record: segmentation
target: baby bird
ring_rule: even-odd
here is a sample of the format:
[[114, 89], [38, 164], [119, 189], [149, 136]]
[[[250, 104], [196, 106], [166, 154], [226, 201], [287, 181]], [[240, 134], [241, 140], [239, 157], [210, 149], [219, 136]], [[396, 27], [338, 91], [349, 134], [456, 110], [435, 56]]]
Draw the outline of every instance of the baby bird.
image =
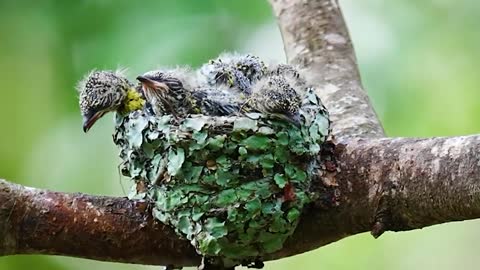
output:
[[150, 71], [136, 78], [140, 81], [142, 90], [147, 101], [150, 104], [154, 114], [160, 116], [166, 114], [171, 114], [176, 117], [185, 115], [190, 112], [191, 108], [190, 100], [191, 98], [191, 90], [195, 83], [195, 78], [192, 74], [189, 69], [183, 68], [175, 68], [177, 69], [165, 70], [158, 70]]
[[302, 96], [302, 89], [295, 89], [293, 83], [283, 76], [275, 75], [269, 75], [257, 82], [252, 88], [252, 94], [246, 104], [247, 110], [257, 111], [274, 117], [286, 120], [298, 126], [301, 122], [300, 114], [299, 111], [303, 97]]
[[213, 87], [202, 87], [194, 89], [192, 93], [192, 99], [193, 107], [198, 109], [201, 114], [212, 116], [229, 116], [237, 114], [240, 112], [242, 104], [245, 102], [244, 98], [236, 93], [231, 91], [227, 87], [223, 86], [215, 86]]
[[278, 118], [287, 120], [297, 126], [301, 124], [300, 108], [301, 108], [306, 96], [308, 87], [307, 82], [297, 69], [290, 65], [286, 64], [279, 64], [268, 69], [265, 76], [252, 86], [252, 93], [245, 106], [246, 110], [258, 111]]
[[136, 78], [141, 82], [145, 97], [150, 104], [155, 115], [171, 114], [177, 118], [184, 118], [191, 114], [201, 114], [213, 116], [223, 116], [232, 114], [240, 110], [240, 101], [236, 100], [234, 95], [225, 89], [219, 89], [222, 87], [197, 87], [196, 77], [188, 70], [179, 68], [171, 70], [162, 70], [150, 71]]
[[294, 66], [287, 64], [278, 64], [268, 69], [267, 74], [270, 75], [275, 75], [282, 76], [286, 78], [296, 87], [300, 88], [304, 88], [307, 87], [307, 81]]
[[247, 95], [251, 94], [251, 89], [252, 83], [256, 82], [264, 75], [266, 68], [264, 62], [257, 57], [249, 54], [246, 55], [226, 53], [219, 56], [217, 59], [211, 60], [200, 68], [200, 73], [206, 80], [207, 84], [214, 85], [218, 85], [222, 84], [239, 90]]
[[78, 85], [80, 110], [83, 118], [83, 128], [84, 132], [88, 132], [90, 128], [94, 125], [96, 121], [109, 112], [118, 110], [131, 111], [143, 107], [144, 101], [121, 71], [91, 71]]

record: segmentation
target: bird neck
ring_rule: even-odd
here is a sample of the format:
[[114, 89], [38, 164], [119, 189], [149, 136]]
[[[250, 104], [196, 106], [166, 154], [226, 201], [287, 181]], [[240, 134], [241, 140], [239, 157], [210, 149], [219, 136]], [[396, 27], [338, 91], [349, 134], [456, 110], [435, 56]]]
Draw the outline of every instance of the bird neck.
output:
[[133, 111], [142, 109], [144, 106], [146, 101], [145, 100], [142, 96], [135, 88], [131, 87], [132, 88], [129, 88], [125, 97], [123, 101], [118, 110], [119, 112], [123, 114], [127, 114]]
[[189, 112], [190, 113], [196, 113], [194, 114], [200, 113], [200, 109], [196, 103], [196, 102], [194, 99], [194, 97], [191, 91], [185, 91], [185, 95], [182, 101], [182, 103], [181, 105], [186, 108]]

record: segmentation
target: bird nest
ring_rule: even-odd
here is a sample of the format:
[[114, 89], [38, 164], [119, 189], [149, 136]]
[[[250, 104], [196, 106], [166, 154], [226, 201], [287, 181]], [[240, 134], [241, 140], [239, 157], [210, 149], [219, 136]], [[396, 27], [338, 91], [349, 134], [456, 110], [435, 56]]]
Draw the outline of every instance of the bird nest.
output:
[[136, 182], [129, 197], [147, 199], [153, 203], [153, 214], [156, 219], [173, 227], [179, 235], [189, 240], [200, 254], [218, 264], [229, 266], [252, 263], [264, 255], [281, 249], [285, 240], [294, 232], [304, 205], [313, 200], [310, 186], [314, 161], [329, 133], [330, 124], [327, 112], [314, 92], [310, 89], [300, 111], [302, 122], [299, 126], [258, 113], [248, 113], [242, 116], [212, 117], [201, 115], [192, 115], [184, 119], [175, 119], [172, 115], [154, 116], [145, 111], [136, 111], [126, 115], [117, 114], [114, 141], [120, 148], [122, 174], [131, 178]]

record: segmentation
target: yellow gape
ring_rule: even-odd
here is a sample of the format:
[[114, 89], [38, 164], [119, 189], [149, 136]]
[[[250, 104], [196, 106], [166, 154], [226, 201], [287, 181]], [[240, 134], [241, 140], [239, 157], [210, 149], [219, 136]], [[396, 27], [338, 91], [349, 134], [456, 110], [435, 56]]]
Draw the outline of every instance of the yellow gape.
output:
[[118, 110], [123, 114], [125, 114], [136, 110], [140, 110], [144, 107], [145, 103], [145, 101], [142, 97], [140, 93], [135, 90], [134, 88], [130, 88], [127, 93], [127, 95], [120, 109]]

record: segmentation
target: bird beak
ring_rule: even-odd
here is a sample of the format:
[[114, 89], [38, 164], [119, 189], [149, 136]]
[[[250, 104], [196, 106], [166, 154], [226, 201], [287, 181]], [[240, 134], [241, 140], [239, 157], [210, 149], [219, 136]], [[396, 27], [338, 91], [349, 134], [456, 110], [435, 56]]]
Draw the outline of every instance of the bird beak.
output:
[[141, 82], [142, 85], [144, 89], [151, 90], [155, 90], [168, 91], [168, 87], [165, 83], [156, 81], [143, 76], [138, 76], [136, 79]]
[[93, 125], [94, 125], [97, 120], [101, 118], [104, 114], [104, 112], [97, 112], [92, 114], [86, 115], [84, 115], [83, 120], [83, 130], [86, 134], [90, 129]]

